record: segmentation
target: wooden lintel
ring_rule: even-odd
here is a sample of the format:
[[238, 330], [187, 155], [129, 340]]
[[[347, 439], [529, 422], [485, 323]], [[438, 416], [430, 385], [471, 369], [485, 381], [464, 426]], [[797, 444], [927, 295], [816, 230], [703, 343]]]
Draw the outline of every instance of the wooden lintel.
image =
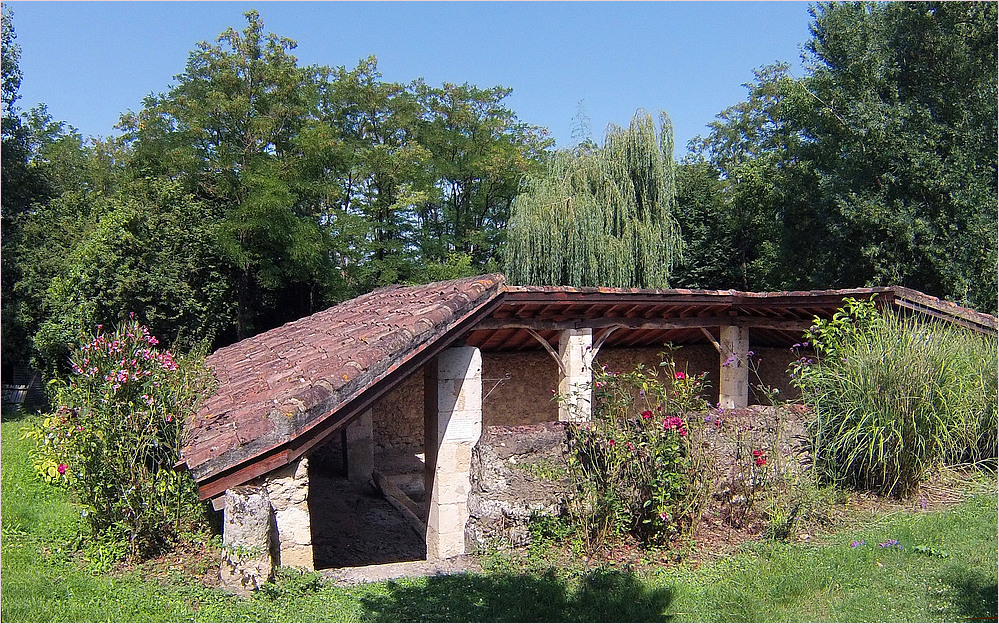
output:
[[779, 319], [756, 317], [714, 317], [703, 317], [646, 319], [610, 318], [582, 319], [561, 321], [526, 319], [487, 319], [476, 325], [475, 330], [521, 329], [536, 331], [562, 331], [568, 329], [581, 329], [585, 328], [598, 329], [613, 327], [637, 330], [691, 329], [734, 325], [742, 327], [761, 328], [791, 331], [804, 331], [810, 328], [814, 322], [810, 319]]

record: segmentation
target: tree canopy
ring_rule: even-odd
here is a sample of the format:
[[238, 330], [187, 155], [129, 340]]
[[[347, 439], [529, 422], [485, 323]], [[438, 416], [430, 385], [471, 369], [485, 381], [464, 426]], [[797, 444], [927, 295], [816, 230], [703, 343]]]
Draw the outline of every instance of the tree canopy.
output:
[[671, 269], [682, 251], [679, 228], [675, 218], [676, 202], [672, 130], [668, 117], [662, 112], [659, 132], [652, 116], [639, 110], [628, 128], [610, 126], [603, 146], [556, 152], [549, 160], [545, 171], [527, 178], [522, 193], [514, 200], [508, 233], [506, 274], [513, 283], [658, 288], [668, 287]]
[[691, 246], [680, 271], [685, 285], [708, 286], [738, 285], [750, 289], [843, 287], [900, 284], [986, 311], [996, 311], [997, 169], [997, 17], [994, 3], [824, 3], [814, 7], [806, 77], [793, 79], [783, 64], [762, 69], [748, 86], [749, 99], [722, 112], [706, 137], [692, 142], [693, 154], [681, 171], [681, 224]]
[[804, 77], [794, 77], [784, 62], [758, 69], [747, 85], [747, 98], [722, 111], [680, 164], [674, 162], [670, 119], [638, 112], [627, 127], [609, 126], [602, 146], [592, 141], [583, 102], [575, 113], [574, 148], [553, 151], [546, 130], [521, 121], [508, 105], [508, 87], [385, 81], [373, 56], [353, 66], [303, 66], [294, 55], [295, 42], [266, 31], [259, 13], [250, 11], [243, 30], [227, 29], [215, 41], [198, 43], [172, 86], [121, 116], [121, 137], [86, 139], [40, 104], [23, 112], [18, 105], [22, 77], [11, 9], [2, 11], [2, 314], [4, 374], [29, 361], [52, 376], [65, 371], [69, 347], [84, 329], [125, 318], [131, 312], [173, 348], [217, 347], [390, 283], [430, 281], [504, 269], [515, 283], [762, 290], [900, 284], [993, 313], [997, 303], [997, 11], [995, 3], [825, 3], [814, 6]]

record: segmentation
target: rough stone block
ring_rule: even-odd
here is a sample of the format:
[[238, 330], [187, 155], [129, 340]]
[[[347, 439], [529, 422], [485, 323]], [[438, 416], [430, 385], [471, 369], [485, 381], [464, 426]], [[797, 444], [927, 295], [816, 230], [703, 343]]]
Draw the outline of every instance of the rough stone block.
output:
[[222, 561], [220, 567], [220, 577], [223, 587], [232, 592], [246, 596], [257, 589], [271, 577], [273, 570], [270, 552], [270, 502], [266, 488], [255, 486], [243, 486], [226, 491], [226, 507], [224, 515]]
[[307, 502], [309, 485], [308, 470], [308, 459], [304, 457], [269, 474], [264, 480], [274, 512], [275, 523], [273, 538], [279, 550], [278, 565], [300, 567], [313, 570], [311, 523]]

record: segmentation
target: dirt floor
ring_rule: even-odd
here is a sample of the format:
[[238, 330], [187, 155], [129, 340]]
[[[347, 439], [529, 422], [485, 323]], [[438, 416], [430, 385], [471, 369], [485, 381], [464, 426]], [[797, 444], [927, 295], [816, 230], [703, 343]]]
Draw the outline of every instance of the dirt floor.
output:
[[[426, 556], [425, 541], [398, 510], [370, 484], [357, 485], [329, 470], [316, 470], [311, 476], [309, 505], [312, 518], [313, 544], [316, 570], [407, 562], [423, 561]], [[410, 453], [376, 459], [376, 468], [386, 474], [404, 478], [405, 483], [418, 481], [413, 477], [417, 475], [422, 486], [422, 462]], [[410, 487], [411, 497], [417, 493]]]

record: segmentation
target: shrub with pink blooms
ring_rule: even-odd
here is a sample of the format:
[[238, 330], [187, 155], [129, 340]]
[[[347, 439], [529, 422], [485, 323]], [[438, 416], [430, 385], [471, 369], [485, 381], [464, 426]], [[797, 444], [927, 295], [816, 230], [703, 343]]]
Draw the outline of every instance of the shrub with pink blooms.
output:
[[176, 469], [186, 416], [191, 413], [202, 391], [205, 378], [195, 358], [177, 358], [168, 350], [159, 349], [158, 341], [134, 317], [111, 332], [99, 326], [97, 334], [83, 341], [71, 354], [71, 379], [55, 388], [54, 403], [60, 407], [25, 432], [35, 441], [34, 458], [36, 470], [47, 481], [68, 486], [77, 496], [90, 529], [100, 539], [127, 544], [131, 556], [146, 556], [168, 544], [197, 500], [192, 479]]
[[[641, 365], [629, 372], [615, 372], [604, 367], [594, 370], [592, 389], [592, 421], [571, 425], [568, 463], [574, 490], [567, 496], [566, 507], [572, 520], [577, 524], [588, 549], [594, 550], [610, 539], [629, 534], [643, 541], [663, 545], [668, 544], [689, 529], [703, 498], [699, 455], [690, 453], [692, 432], [687, 415], [707, 408], [703, 396], [706, 373], [692, 374], [678, 369], [670, 353], [664, 353], [659, 368], [650, 369]], [[571, 407], [576, 404], [574, 397], [558, 397]]]

